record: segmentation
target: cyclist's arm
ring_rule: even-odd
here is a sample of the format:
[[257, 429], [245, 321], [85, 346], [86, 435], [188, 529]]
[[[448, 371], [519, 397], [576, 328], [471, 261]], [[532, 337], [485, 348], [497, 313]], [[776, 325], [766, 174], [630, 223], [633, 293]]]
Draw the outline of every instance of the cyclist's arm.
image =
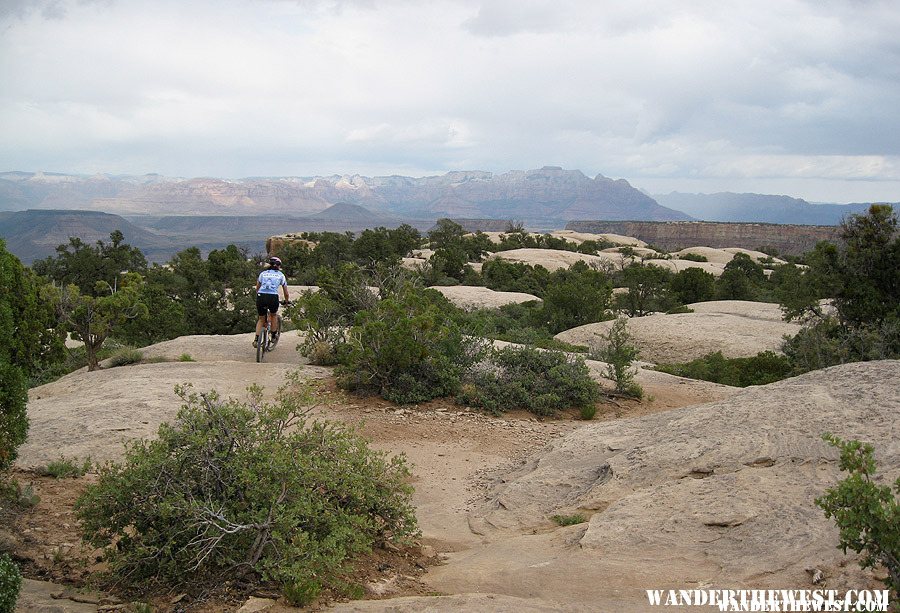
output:
[[284, 296], [284, 300], [285, 302], [289, 302], [289, 298], [288, 287], [286, 281], [281, 285], [283, 292]]

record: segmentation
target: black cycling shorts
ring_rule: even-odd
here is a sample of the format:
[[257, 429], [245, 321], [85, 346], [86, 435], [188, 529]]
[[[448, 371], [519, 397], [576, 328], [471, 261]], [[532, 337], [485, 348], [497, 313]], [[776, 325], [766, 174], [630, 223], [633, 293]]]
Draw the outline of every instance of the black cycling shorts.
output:
[[258, 293], [256, 302], [257, 310], [259, 316], [266, 316], [268, 312], [275, 313], [278, 311], [279, 305], [279, 298], [277, 294], [268, 294]]

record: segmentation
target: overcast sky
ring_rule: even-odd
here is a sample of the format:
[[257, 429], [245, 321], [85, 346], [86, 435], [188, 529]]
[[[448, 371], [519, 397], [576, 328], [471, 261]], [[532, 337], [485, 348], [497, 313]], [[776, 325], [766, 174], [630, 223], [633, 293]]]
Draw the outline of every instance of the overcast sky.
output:
[[783, 193], [818, 201], [843, 202], [900, 199], [900, 2], [816, 0], [691, 1], [509, 0], [0, 0], [0, 170], [239, 177], [346, 173], [423, 175], [470, 169], [501, 171], [556, 165], [627, 180], [651, 193], [737, 191]]

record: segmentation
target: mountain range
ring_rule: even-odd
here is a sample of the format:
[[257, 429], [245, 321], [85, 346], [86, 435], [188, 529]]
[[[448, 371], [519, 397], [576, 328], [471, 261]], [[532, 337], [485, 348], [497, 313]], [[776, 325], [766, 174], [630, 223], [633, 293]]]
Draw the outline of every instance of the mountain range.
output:
[[82, 176], [61, 174], [12, 172], [0, 173], [0, 210], [49, 209], [85, 209], [127, 215], [240, 215], [278, 214], [298, 217], [320, 212], [339, 202], [362, 206], [377, 215], [395, 219], [428, 220], [446, 217], [517, 219], [532, 225], [560, 227], [569, 220], [598, 219], [687, 220], [689, 215], [664, 207], [623, 179], [615, 180], [599, 175], [591, 179], [580, 171], [548, 166], [540, 169], [497, 174], [478, 171], [461, 171], [426, 177], [339, 175], [324, 177], [255, 178], [228, 180], [212, 178], [170, 178], [157, 175], [129, 176]]
[[[839, 225], [844, 217], [850, 214], [864, 213], [871, 204], [867, 203], [841, 204], [811, 203], [805, 200], [784, 195], [771, 195], [751, 193], [737, 193], [725, 192], [709, 194], [697, 194], [673, 192], [665, 195], [653, 195], [654, 199], [662, 205], [685, 213], [699, 220], [731, 222], [754, 222], [784, 224], [819, 225]], [[900, 208], [900, 203], [893, 203], [894, 208]]]

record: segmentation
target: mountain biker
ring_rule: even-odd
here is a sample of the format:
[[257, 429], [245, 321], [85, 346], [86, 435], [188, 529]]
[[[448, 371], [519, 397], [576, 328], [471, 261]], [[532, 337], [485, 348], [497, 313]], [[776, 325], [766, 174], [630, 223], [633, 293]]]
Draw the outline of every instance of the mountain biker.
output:
[[270, 321], [273, 339], [273, 344], [277, 342], [280, 332], [276, 315], [279, 307], [278, 288], [282, 289], [285, 303], [289, 303], [289, 296], [286, 277], [281, 271], [282, 261], [277, 257], [272, 256], [268, 261], [269, 266], [259, 274], [256, 286], [258, 319], [256, 327], [256, 334], [253, 346], [258, 347], [260, 335], [268, 315]]

